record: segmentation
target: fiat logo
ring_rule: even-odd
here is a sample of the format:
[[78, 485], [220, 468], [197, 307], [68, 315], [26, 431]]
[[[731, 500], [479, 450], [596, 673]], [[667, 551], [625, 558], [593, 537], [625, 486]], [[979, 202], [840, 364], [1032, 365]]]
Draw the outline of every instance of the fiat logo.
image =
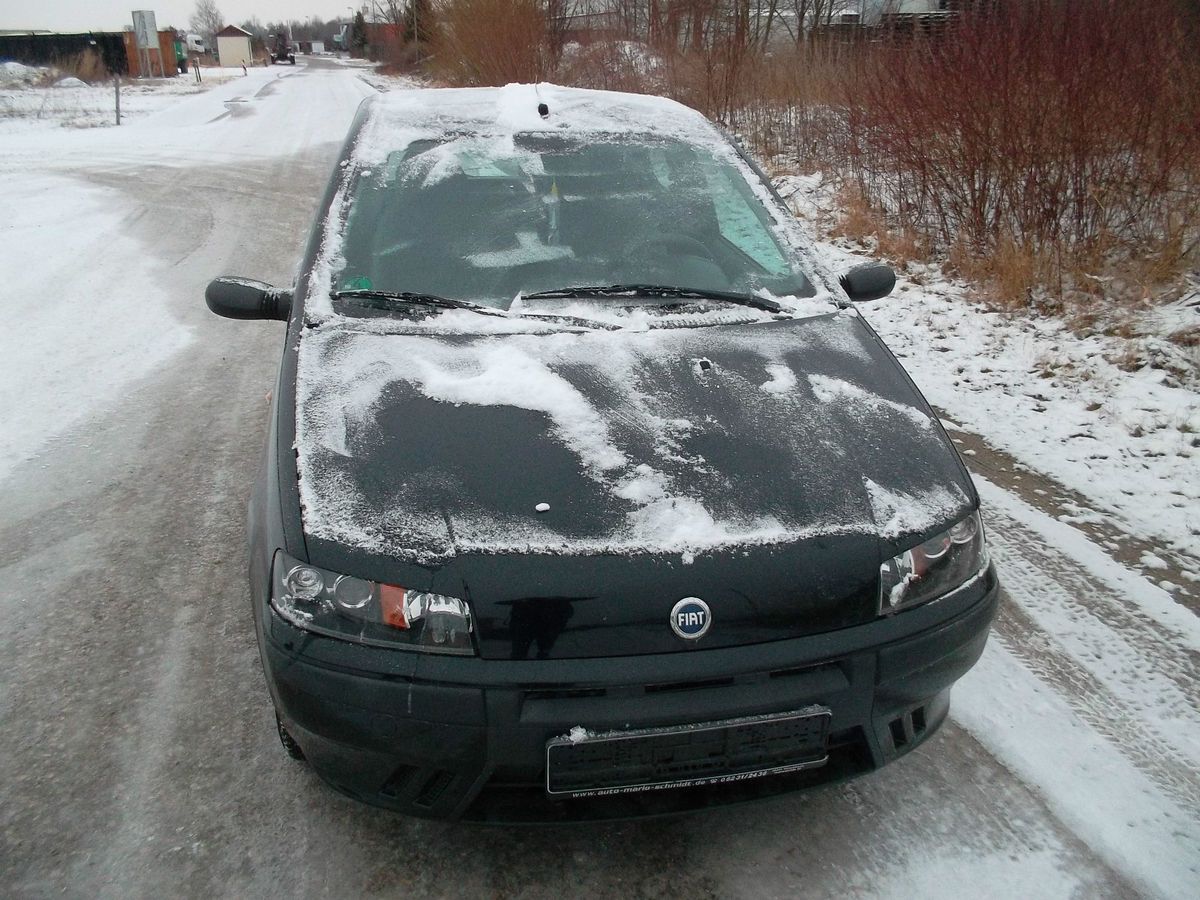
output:
[[696, 640], [706, 634], [711, 624], [711, 612], [709, 606], [701, 599], [694, 597], [688, 597], [682, 599], [675, 604], [670, 615], [670, 625], [675, 634], [684, 640]]

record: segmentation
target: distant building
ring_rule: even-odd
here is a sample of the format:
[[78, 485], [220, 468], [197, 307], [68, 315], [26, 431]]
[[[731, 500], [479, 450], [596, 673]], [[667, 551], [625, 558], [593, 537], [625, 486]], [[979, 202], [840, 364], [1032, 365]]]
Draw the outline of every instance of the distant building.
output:
[[225, 67], [252, 66], [254, 62], [252, 48], [252, 34], [234, 25], [228, 25], [216, 34], [217, 54], [220, 65]]

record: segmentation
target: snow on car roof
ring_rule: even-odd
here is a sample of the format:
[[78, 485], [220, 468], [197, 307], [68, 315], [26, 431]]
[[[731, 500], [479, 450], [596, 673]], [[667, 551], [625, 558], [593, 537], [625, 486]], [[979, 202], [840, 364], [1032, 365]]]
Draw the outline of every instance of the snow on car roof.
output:
[[387, 153], [409, 140], [397, 141], [396, 137], [412, 131], [435, 134], [460, 133], [502, 136], [533, 132], [588, 135], [603, 134], [641, 134], [670, 136], [696, 143], [721, 142], [720, 134], [702, 114], [675, 101], [655, 96], [563, 87], [549, 84], [511, 84], [498, 88], [421, 89], [390, 92], [370, 101], [372, 113], [356, 147], [355, 156], [365, 161]]

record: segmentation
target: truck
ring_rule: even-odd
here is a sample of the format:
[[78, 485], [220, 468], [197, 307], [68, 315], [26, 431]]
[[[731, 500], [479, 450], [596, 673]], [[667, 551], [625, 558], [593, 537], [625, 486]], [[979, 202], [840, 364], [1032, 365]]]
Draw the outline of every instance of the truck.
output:
[[295, 66], [295, 52], [286, 34], [273, 35], [274, 41], [273, 48], [270, 54], [272, 64], [287, 62]]

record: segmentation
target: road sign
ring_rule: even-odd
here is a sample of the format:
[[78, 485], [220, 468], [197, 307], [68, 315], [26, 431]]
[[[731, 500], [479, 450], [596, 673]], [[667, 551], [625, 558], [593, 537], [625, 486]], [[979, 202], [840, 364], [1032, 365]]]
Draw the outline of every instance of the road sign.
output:
[[158, 31], [154, 12], [149, 10], [134, 10], [132, 14], [138, 50], [158, 49]]

